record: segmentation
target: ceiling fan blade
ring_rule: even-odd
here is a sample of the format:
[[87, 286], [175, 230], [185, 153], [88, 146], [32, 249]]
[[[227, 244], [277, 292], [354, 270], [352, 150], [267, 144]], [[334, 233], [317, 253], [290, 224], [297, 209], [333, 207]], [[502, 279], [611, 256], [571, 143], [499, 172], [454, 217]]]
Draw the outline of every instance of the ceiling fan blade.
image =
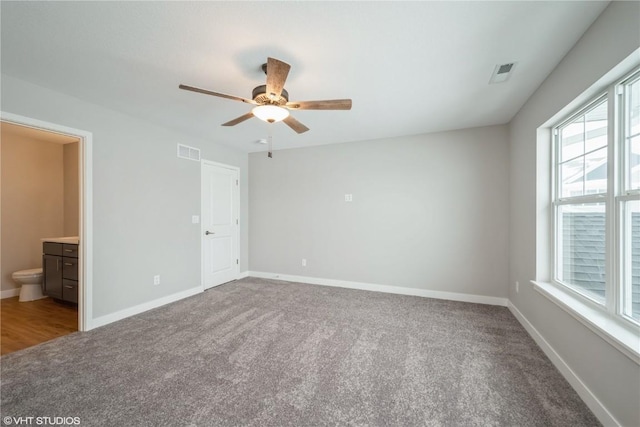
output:
[[290, 69], [290, 65], [279, 60], [269, 57], [267, 64], [267, 77], [266, 84], [267, 96], [273, 99], [277, 99], [281, 94]]
[[215, 92], [199, 88], [180, 84], [179, 87], [181, 89], [213, 96], [234, 100], [243, 102], [248, 103], [254, 105], [258, 103], [252, 100], [240, 97]]
[[222, 126], [234, 126], [240, 123], [253, 117], [255, 115], [251, 112], [249, 112], [228, 122], [222, 124]]
[[303, 133], [309, 130], [306, 126], [294, 118], [294, 117], [290, 115], [282, 121], [299, 134]]
[[286, 103], [285, 106], [286, 108], [299, 110], [350, 110], [352, 106], [352, 99], [337, 99], [335, 100], [329, 100], [307, 101], [294, 101]]

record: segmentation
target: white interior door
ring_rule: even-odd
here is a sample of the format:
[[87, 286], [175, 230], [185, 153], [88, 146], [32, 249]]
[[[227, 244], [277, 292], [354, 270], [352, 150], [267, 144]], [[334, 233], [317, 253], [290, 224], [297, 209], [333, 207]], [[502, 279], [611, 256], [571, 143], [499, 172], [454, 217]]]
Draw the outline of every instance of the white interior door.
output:
[[239, 235], [238, 231], [239, 197], [238, 169], [203, 160], [201, 165], [202, 169], [202, 207], [201, 218], [203, 269], [203, 285], [206, 289], [237, 279], [239, 271]]

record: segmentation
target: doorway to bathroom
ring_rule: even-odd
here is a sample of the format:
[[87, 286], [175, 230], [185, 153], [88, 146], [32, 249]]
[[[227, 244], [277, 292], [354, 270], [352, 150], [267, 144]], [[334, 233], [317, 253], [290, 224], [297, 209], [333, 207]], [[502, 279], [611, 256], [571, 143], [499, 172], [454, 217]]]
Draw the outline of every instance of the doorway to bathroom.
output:
[[[90, 248], [91, 233], [90, 214], [91, 201], [90, 176], [91, 134], [86, 132], [3, 112], [0, 121], [1, 138], [0, 142], [1, 166], [0, 262], [2, 333], [2, 354], [40, 343], [79, 330], [89, 330], [91, 285], [90, 278], [91, 257]], [[39, 295], [40, 286], [20, 284], [34, 282], [28, 276], [42, 276], [43, 242], [62, 238], [65, 244], [60, 247], [73, 248], [66, 242], [77, 241], [77, 259], [61, 258], [60, 268], [75, 263], [77, 270], [76, 282], [64, 279], [69, 290], [75, 283], [77, 304], [66, 293], [64, 299], [57, 295]]]

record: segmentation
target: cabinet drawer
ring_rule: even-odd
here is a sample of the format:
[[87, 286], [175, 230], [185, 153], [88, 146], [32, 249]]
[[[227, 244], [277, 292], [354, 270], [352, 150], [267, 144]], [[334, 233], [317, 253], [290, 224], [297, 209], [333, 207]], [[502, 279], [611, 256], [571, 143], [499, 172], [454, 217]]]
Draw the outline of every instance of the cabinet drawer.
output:
[[63, 255], [63, 244], [59, 243], [48, 242], [44, 242], [43, 245], [43, 252], [44, 254], [53, 255]]
[[71, 257], [78, 258], [78, 245], [72, 244], [63, 244], [62, 253], [63, 256], [67, 257]]
[[63, 257], [62, 260], [63, 267], [62, 268], [63, 273], [62, 277], [65, 279], [78, 280], [78, 259], [76, 258]]
[[69, 280], [63, 279], [62, 295], [62, 299], [65, 301], [76, 303], [78, 302], [78, 282], [76, 281]]

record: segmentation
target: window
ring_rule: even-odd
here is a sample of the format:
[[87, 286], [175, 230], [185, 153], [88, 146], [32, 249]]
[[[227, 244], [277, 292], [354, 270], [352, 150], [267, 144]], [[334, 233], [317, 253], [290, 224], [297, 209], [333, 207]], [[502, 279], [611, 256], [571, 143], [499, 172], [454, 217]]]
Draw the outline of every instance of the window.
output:
[[639, 199], [640, 193], [640, 73], [637, 73], [621, 84], [619, 91], [621, 116], [623, 116], [621, 136], [622, 143], [620, 191], [616, 198], [616, 202], [620, 213], [621, 247], [620, 251], [622, 296], [621, 301], [623, 315], [640, 323], [640, 203]]
[[640, 70], [633, 74], [613, 85], [553, 129], [554, 138], [552, 203], [554, 212], [553, 229], [554, 252], [553, 261], [554, 283], [576, 294], [614, 316], [640, 325]]

